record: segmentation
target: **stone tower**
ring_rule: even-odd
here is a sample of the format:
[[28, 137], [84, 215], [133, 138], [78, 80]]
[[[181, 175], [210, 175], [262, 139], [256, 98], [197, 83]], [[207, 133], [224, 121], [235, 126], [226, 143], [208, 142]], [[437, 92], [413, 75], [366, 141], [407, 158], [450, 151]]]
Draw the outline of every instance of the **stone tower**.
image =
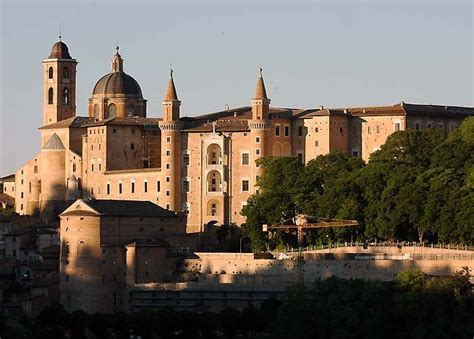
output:
[[255, 187], [257, 176], [261, 175], [261, 170], [255, 163], [256, 160], [267, 155], [266, 152], [266, 135], [269, 127], [268, 120], [269, 108], [270, 100], [267, 96], [261, 68], [258, 76], [255, 97], [251, 100], [252, 108], [252, 118], [249, 122], [249, 126], [251, 135], [251, 154], [250, 158], [252, 162], [252, 177], [250, 181], [251, 187]]
[[59, 214], [64, 209], [64, 205], [66, 193], [65, 176], [65, 160], [66, 150], [61, 140], [55, 132], [42, 148], [39, 158], [39, 166], [41, 170], [41, 197], [40, 210], [41, 216], [44, 220], [49, 221]]
[[60, 40], [53, 45], [51, 52], [48, 58], [43, 60], [44, 76], [44, 98], [43, 121], [43, 126], [76, 116], [76, 73], [77, 61], [70, 56], [66, 43], [62, 42], [60, 36]]
[[183, 210], [181, 195], [181, 170], [182, 162], [180, 122], [180, 106], [181, 102], [178, 99], [173, 78], [173, 71], [170, 69], [170, 77], [168, 83], [166, 94], [162, 103], [163, 113], [163, 120], [158, 123], [161, 131], [161, 143], [162, 147], [161, 154], [161, 162], [162, 180], [160, 205], [168, 209], [175, 211], [179, 211]]

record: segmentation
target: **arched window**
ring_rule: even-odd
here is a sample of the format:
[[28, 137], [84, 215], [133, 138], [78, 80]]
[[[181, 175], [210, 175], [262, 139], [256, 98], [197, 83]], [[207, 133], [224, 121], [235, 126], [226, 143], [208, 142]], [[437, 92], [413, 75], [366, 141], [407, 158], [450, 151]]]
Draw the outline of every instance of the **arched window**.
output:
[[36, 164], [34, 167], [34, 173], [38, 173], [38, 167]]
[[222, 188], [222, 181], [220, 172], [213, 170], [207, 175], [207, 184], [208, 192], [221, 192]]
[[49, 67], [48, 73], [48, 77], [49, 79], [53, 79], [53, 68], [51, 67]]
[[53, 104], [53, 100], [54, 92], [53, 88], [49, 88], [48, 93], [48, 104]]
[[86, 247], [86, 243], [84, 241], [80, 240], [78, 243], [77, 248], [77, 255], [78, 257], [82, 257], [87, 256]]
[[69, 93], [68, 88], [64, 88], [63, 91], [63, 104], [69, 104]]
[[214, 216], [219, 214], [219, 202], [216, 200], [210, 200], [207, 205], [207, 215], [210, 216]]
[[108, 106], [108, 118], [112, 118], [116, 117], [117, 111], [117, 106], [113, 103]]
[[207, 149], [207, 163], [210, 165], [221, 165], [222, 163], [222, 155], [221, 148], [219, 145], [215, 144], [211, 144]]
[[69, 80], [70, 78], [69, 69], [68, 67], [64, 67], [63, 70], [63, 79], [65, 79]]

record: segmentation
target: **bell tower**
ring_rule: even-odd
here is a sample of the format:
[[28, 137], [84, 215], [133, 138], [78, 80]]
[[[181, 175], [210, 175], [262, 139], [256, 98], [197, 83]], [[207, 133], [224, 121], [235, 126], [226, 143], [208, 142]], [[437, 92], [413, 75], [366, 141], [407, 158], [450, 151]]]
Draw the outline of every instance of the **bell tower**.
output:
[[62, 41], [60, 35], [59, 41], [54, 44], [48, 58], [43, 60], [44, 78], [44, 89], [43, 126], [76, 116], [76, 71], [77, 61], [70, 56], [67, 45]]

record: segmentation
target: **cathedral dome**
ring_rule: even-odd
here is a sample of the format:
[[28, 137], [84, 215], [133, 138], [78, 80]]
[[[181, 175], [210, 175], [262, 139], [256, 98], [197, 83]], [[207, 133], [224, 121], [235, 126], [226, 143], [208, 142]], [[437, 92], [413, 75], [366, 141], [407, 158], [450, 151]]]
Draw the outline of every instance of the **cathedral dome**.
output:
[[72, 59], [71, 55], [69, 53], [67, 45], [61, 41], [57, 41], [53, 46], [51, 52], [49, 56], [49, 59]]
[[117, 48], [116, 53], [112, 60], [112, 72], [101, 77], [93, 88], [93, 95], [103, 95], [107, 96], [110, 95], [114, 96], [117, 95], [140, 99], [142, 98], [142, 91], [137, 81], [132, 77], [123, 71], [123, 60], [120, 55]]
[[138, 83], [134, 78], [127, 74], [123, 72], [119, 71], [114, 71], [100, 78], [94, 87], [93, 91], [93, 95], [124, 95], [130, 97], [142, 98], [142, 92], [140, 87]]

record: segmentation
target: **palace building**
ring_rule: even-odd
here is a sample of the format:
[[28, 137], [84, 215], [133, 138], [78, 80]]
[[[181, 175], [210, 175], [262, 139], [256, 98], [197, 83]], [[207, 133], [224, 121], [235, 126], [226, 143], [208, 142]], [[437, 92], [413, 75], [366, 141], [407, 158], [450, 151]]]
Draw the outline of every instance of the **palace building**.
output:
[[143, 96], [139, 83], [127, 73], [118, 48], [112, 59], [111, 71], [98, 80], [88, 101], [88, 116], [76, 116], [76, 73], [77, 61], [71, 55], [66, 44], [59, 40], [53, 46], [50, 54], [43, 62], [43, 125], [39, 129], [41, 135], [40, 152], [15, 173], [15, 210], [20, 214], [33, 214], [39, 211], [45, 219], [55, 218], [76, 199], [101, 200], [147, 201], [185, 216], [186, 233], [201, 233], [204, 225], [212, 221], [218, 224], [240, 224], [245, 221], [240, 212], [250, 195], [258, 191], [256, 183], [261, 170], [256, 163], [257, 159], [268, 156], [295, 156], [305, 162], [332, 151], [340, 151], [365, 160], [384, 143], [389, 135], [400, 130], [411, 129], [440, 128], [448, 132], [458, 127], [464, 118], [474, 113], [474, 108], [410, 104], [403, 102], [388, 106], [332, 109], [323, 107], [306, 109], [274, 107], [270, 105], [261, 69], [257, 78], [256, 89], [249, 105], [197, 116], [182, 116], [176, 87], [171, 70], [162, 104], [162, 118], [147, 118], [147, 101]]

